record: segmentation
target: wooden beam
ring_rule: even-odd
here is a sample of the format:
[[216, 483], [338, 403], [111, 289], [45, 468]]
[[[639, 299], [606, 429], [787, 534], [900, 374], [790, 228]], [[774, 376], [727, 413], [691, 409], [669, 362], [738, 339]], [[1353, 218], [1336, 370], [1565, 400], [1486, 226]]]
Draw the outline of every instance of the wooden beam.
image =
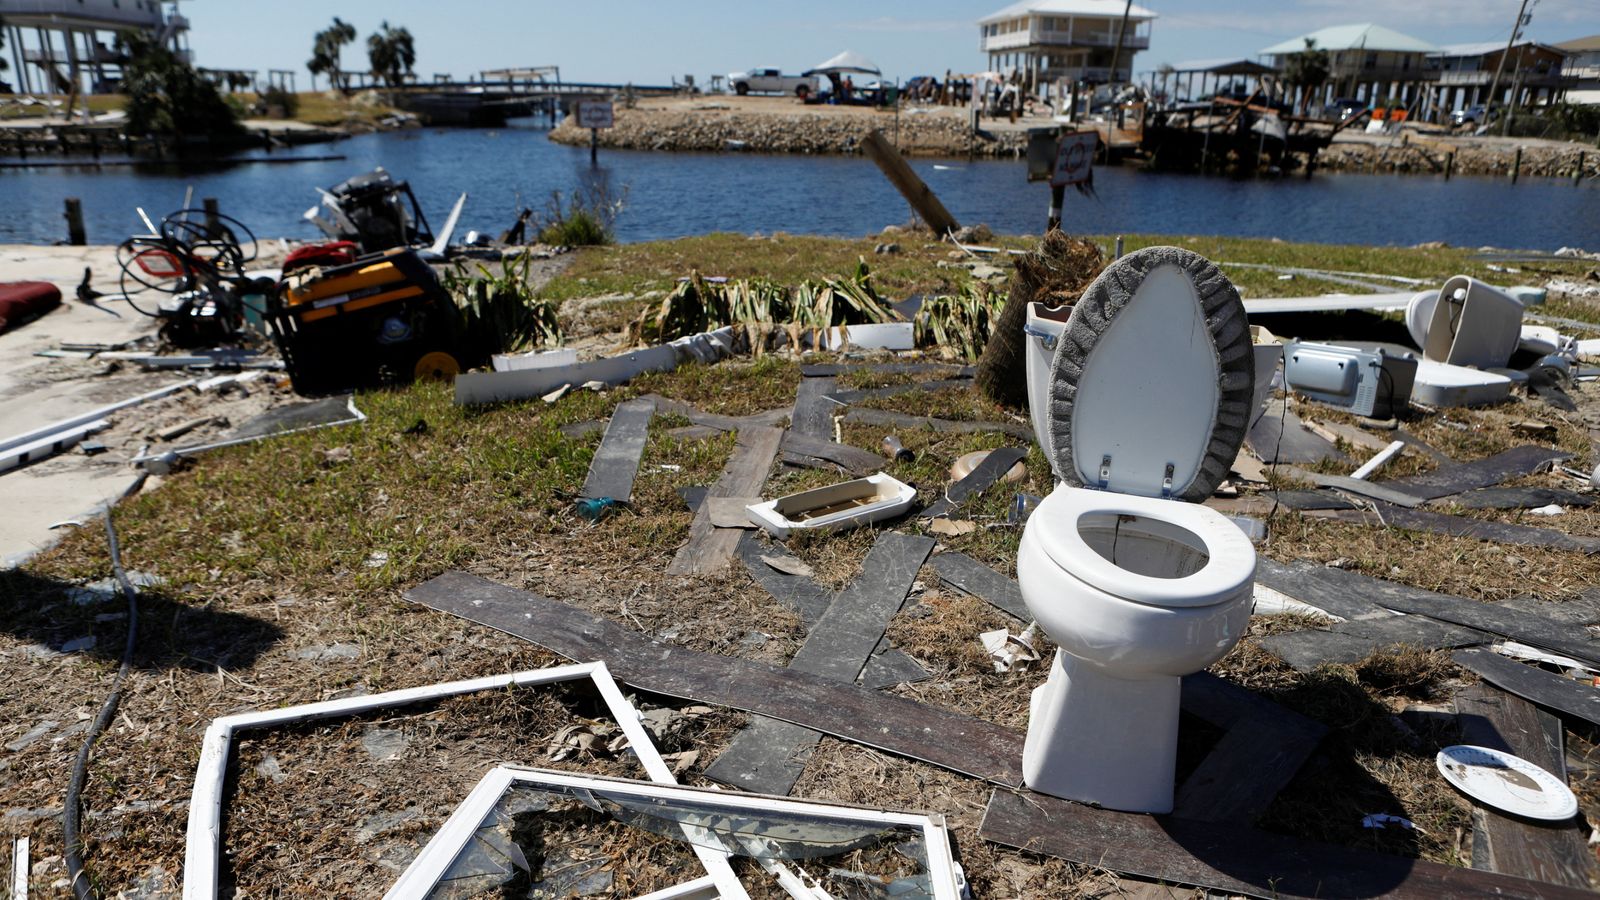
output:
[[1425, 474], [1381, 482], [1382, 486], [1427, 500], [1435, 499], [1479, 488], [1490, 487], [1512, 478], [1528, 475], [1561, 460], [1570, 458], [1571, 454], [1554, 449], [1532, 445], [1524, 445], [1483, 459], [1440, 467]]
[[939, 200], [932, 190], [919, 178], [897, 149], [890, 144], [878, 130], [874, 130], [861, 141], [866, 154], [880, 169], [934, 233], [940, 236], [959, 230], [960, 225]]

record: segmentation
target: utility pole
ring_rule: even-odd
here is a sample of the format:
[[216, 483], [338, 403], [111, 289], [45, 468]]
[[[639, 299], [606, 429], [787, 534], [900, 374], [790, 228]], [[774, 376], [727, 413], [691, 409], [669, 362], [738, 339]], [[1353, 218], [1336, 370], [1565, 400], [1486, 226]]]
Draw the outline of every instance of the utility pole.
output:
[[1484, 119], [1486, 125], [1495, 100], [1499, 82], [1505, 65], [1505, 61], [1514, 46], [1522, 28], [1529, 0], [1521, 0], [1519, 11], [1504, 52], [1498, 62], [1489, 93], [1484, 105]]
[[1124, 12], [1120, 20], [1116, 44], [1112, 57], [1108, 82], [1115, 83], [1117, 76], [1117, 69], [1125, 36], [1126, 27], [1131, 11], [1132, 0], [1126, 0]]

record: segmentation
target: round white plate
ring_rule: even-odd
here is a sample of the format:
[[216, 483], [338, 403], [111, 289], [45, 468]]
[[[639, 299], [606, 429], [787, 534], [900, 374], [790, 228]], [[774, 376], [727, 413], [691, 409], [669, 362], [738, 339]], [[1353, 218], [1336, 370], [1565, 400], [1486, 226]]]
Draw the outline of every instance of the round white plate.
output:
[[1437, 754], [1436, 764], [1444, 778], [1466, 794], [1488, 806], [1516, 815], [1533, 819], [1558, 821], [1570, 818], [1577, 813], [1577, 800], [1572, 791], [1554, 775], [1520, 757], [1486, 747], [1467, 745], [1454, 745], [1443, 749]]

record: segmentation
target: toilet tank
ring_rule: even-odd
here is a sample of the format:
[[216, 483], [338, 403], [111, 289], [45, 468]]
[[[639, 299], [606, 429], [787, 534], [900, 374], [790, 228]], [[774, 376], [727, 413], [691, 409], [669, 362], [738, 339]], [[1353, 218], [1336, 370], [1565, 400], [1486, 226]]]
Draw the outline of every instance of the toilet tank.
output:
[[1445, 282], [1433, 307], [1422, 348], [1426, 359], [1453, 365], [1491, 368], [1505, 366], [1517, 347], [1523, 314], [1523, 305], [1506, 292], [1467, 276], [1456, 276]]

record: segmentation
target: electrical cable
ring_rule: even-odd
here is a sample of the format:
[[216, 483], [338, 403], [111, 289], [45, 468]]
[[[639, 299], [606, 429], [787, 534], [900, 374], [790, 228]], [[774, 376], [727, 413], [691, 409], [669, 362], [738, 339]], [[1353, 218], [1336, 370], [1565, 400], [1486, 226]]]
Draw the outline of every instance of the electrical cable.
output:
[[111, 509], [106, 510], [105, 526], [112, 568], [117, 582], [128, 603], [128, 631], [121, 665], [113, 681], [111, 690], [86, 735], [75, 760], [64, 803], [63, 822], [65, 849], [65, 862], [72, 890], [77, 900], [95, 900], [96, 894], [84, 871], [80, 834], [81, 814], [81, 795], [86, 782], [88, 765], [94, 744], [113, 719], [120, 701], [124, 683], [131, 668], [137, 639], [138, 617], [137, 591], [122, 567], [118, 538], [112, 522]]

